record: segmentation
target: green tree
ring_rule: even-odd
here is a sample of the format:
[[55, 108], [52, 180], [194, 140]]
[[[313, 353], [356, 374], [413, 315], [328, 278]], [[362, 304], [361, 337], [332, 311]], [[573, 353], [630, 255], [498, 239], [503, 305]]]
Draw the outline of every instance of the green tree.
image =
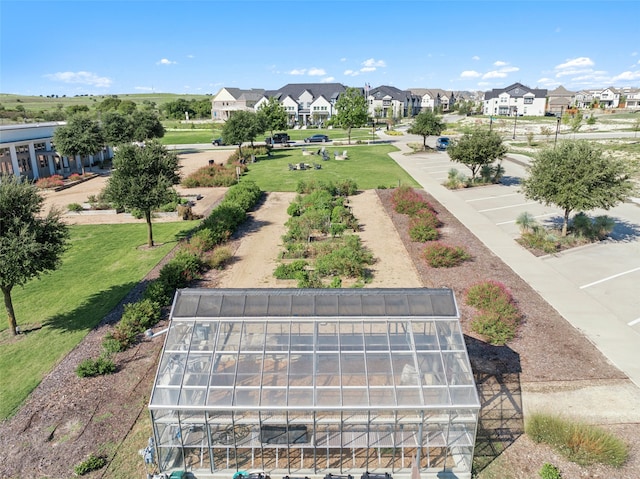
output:
[[507, 152], [507, 149], [499, 135], [495, 132], [483, 129], [477, 129], [469, 133], [465, 133], [460, 139], [452, 141], [447, 150], [450, 158], [454, 161], [465, 165], [472, 171], [472, 182], [475, 178], [477, 173], [481, 170], [484, 165], [489, 165], [497, 160], [501, 160]]
[[113, 97], [108, 97], [96, 105], [96, 110], [103, 112], [117, 110], [121, 102], [122, 101], [116, 97], [118, 96], [111, 96]]
[[70, 105], [65, 109], [68, 116], [71, 116], [82, 113], [88, 113], [90, 108], [86, 105]]
[[263, 117], [265, 129], [270, 131], [272, 138], [273, 136], [274, 130], [279, 130], [286, 129], [287, 125], [287, 112], [275, 97], [269, 97], [269, 99], [259, 107], [258, 114]]
[[227, 144], [231, 144], [238, 145], [241, 158], [242, 152], [241, 148], [243, 142], [253, 142], [257, 136], [263, 133], [266, 128], [261, 118], [254, 112], [241, 110], [234, 113], [225, 123], [222, 130], [222, 136]]
[[533, 161], [528, 169], [530, 174], [522, 183], [523, 192], [527, 198], [542, 202], [547, 205], [556, 205], [564, 210], [564, 217], [561, 235], [566, 236], [570, 212], [575, 211], [588, 211], [595, 208], [608, 209], [625, 200], [634, 192], [635, 188], [629, 176], [628, 167], [624, 161], [611, 157], [605, 157], [600, 149], [583, 140], [571, 140], [558, 143], [555, 148], [547, 148], [541, 151]]
[[202, 100], [192, 99], [190, 102], [190, 107], [194, 112], [196, 117], [199, 118], [209, 119], [211, 116], [211, 110], [212, 106], [210, 98], [200, 99]]
[[128, 116], [116, 111], [108, 111], [102, 115], [102, 128], [103, 134], [106, 144], [111, 146], [115, 146], [131, 142], [133, 137], [131, 129], [132, 124]]
[[[63, 155], [73, 158], [78, 162], [78, 155], [80, 157], [94, 154], [101, 150], [105, 143], [100, 125], [97, 121], [94, 121], [86, 115], [76, 115], [71, 118], [66, 125], [56, 129], [54, 133], [54, 142], [57, 151]], [[84, 175], [84, 165], [81, 157], [78, 164]]]
[[165, 130], [157, 115], [153, 111], [142, 110], [140, 111], [136, 111], [129, 117], [132, 124], [132, 140], [140, 142], [156, 138], [161, 138], [165, 135]]
[[575, 113], [571, 119], [570, 123], [571, 131], [575, 133], [576, 132], [580, 129], [583, 118], [583, 114], [579, 111]]
[[29, 280], [37, 277], [44, 272], [57, 268], [62, 254], [67, 248], [68, 231], [66, 225], [60, 221], [60, 212], [52, 209], [45, 217], [41, 213], [43, 200], [35, 186], [13, 175], [2, 175], [0, 179], [0, 285], [3, 295], [11, 333], [15, 336], [17, 324], [11, 294], [13, 287], [17, 285], [23, 285]]
[[430, 110], [425, 110], [416, 116], [411, 127], [406, 131], [409, 133], [423, 136], [423, 146], [426, 150], [426, 141], [428, 136], [435, 135], [440, 135], [445, 126], [440, 117], [436, 115]]
[[136, 103], [134, 101], [130, 100], [122, 100], [118, 106], [117, 109], [121, 113], [129, 115], [136, 111], [137, 107]]
[[179, 98], [179, 99], [165, 103], [161, 108], [167, 118], [181, 120], [185, 119], [185, 113], [189, 113], [189, 117], [195, 116], [195, 112], [192, 107], [189, 101]]
[[105, 197], [119, 208], [138, 209], [144, 214], [148, 228], [148, 247], [154, 247], [152, 225], [152, 211], [174, 199], [176, 193], [173, 186], [179, 182], [178, 165], [178, 159], [175, 152], [169, 152], [166, 148], [156, 141], [152, 141], [143, 146], [126, 144], [119, 147], [114, 157], [113, 164], [114, 168], [104, 191]]
[[337, 111], [332, 118], [333, 124], [346, 130], [348, 135], [348, 144], [351, 144], [351, 129], [361, 127], [367, 124], [369, 118], [366, 100], [359, 89], [350, 87], [345, 90], [338, 99], [335, 106]]

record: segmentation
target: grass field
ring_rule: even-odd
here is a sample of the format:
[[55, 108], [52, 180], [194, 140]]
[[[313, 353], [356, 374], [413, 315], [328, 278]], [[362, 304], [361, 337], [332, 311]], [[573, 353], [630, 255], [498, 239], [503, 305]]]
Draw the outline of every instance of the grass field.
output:
[[[256, 163], [248, 165], [248, 171], [244, 177], [255, 182], [263, 191], [296, 191], [296, 186], [300, 180], [337, 181], [348, 179], [355, 180], [359, 189], [371, 189], [381, 187], [393, 187], [403, 184], [414, 186], [420, 186], [399, 165], [388, 156], [389, 152], [396, 151], [395, 147], [388, 145], [373, 145], [369, 146], [334, 147], [325, 146], [331, 160], [323, 161], [319, 155], [310, 155], [304, 156], [301, 148], [274, 149], [272, 158], [260, 157]], [[295, 164], [303, 163], [311, 165], [312, 169], [290, 171], [288, 163]], [[342, 153], [345, 149], [348, 153], [348, 160], [334, 160], [334, 152]], [[307, 146], [307, 150], [317, 152], [322, 146], [317, 144]], [[313, 163], [320, 165], [322, 169], [313, 169]]]
[[12, 295], [19, 328], [28, 332], [14, 339], [9, 332], [5, 314], [0, 329], [0, 419], [4, 419], [13, 413], [47, 373], [84, 338], [87, 333], [174, 247], [177, 241], [195, 223], [154, 223], [154, 238], [159, 246], [150, 250], [137, 247], [146, 243], [147, 231], [145, 224], [70, 226], [71, 237], [70, 246], [59, 269], [29, 282], [23, 287], [15, 287]]
[[[74, 105], [87, 105], [90, 109], [105, 99], [115, 95], [100, 95], [48, 98], [45, 96], [29, 96], [0, 93], [0, 104], [8, 109], [15, 109], [16, 105], [21, 105], [27, 110], [35, 111], [46, 110], [52, 110], [56, 108], [60, 105], [64, 108]], [[149, 93], [145, 94], [119, 94], [115, 96], [121, 100], [130, 100], [142, 105], [144, 101], [154, 102], [158, 106], [171, 101], [181, 98], [185, 100], [210, 98], [210, 96], [204, 95], [178, 94], [168, 93]]]

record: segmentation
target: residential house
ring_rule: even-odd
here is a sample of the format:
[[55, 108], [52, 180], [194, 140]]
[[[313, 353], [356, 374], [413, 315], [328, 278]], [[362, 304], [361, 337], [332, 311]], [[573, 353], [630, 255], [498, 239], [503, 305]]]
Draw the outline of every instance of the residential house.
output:
[[408, 90], [414, 95], [420, 96], [420, 103], [419, 107], [421, 111], [429, 110], [434, 111], [438, 109], [443, 112], [450, 111], [454, 106], [456, 99], [454, 93], [451, 91], [447, 91], [439, 89], [412, 88]]
[[595, 99], [596, 97], [601, 108], [608, 109], [617, 108], [620, 102], [620, 91], [613, 87], [608, 87], [595, 94]]
[[485, 93], [483, 112], [485, 115], [530, 116], [543, 116], [545, 112], [547, 89], [532, 89], [519, 83], [515, 83], [503, 89], [494, 89]]
[[33, 180], [58, 174], [66, 177], [73, 173], [82, 173], [82, 165], [90, 167], [95, 164], [112, 158], [114, 152], [110, 147], [106, 147], [92, 155], [83, 157], [71, 158], [62, 155], [57, 152], [53, 141], [54, 132], [58, 127], [66, 125], [66, 122], [43, 122], [0, 126], [0, 175], [5, 174], [18, 176]]
[[557, 88], [549, 92], [547, 98], [547, 111], [556, 114], [562, 114], [562, 112], [574, 105], [576, 93], [568, 90], [562, 86], [558, 86]]
[[594, 100], [594, 95], [593, 91], [585, 90], [581, 90], [576, 93], [574, 99], [574, 106], [581, 109], [587, 108], [591, 108]]
[[396, 119], [419, 113], [419, 106], [420, 98], [409, 91], [404, 91], [392, 86], [382, 86], [366, 90], [365, 95], [367, 102], [369, 115], [379, 119], [390, 118]]
[[212, 108], [211, 113], [213, 121], [223, 122], [229, 119], [232, 114], [237, 111], [254, 111], [256, 105], [260, 99], [264, 97], [265, 89], [258, 89], [244, 90], [237, 88], [224, 87], [212, 99]]
[[263, 99], [256, 105], [256, 109], [270, 97], [276, 98], [284, 107], [288, 114], [290, 126], [322, 125], [336, 113], [335, 105], [340, 95], [348, 88], [340, 83], [304, 83], [302, 84], [287, 84], [277, 90], [269, 90], [264, 92]]
[[640, 110], [640, 88], [635, 88], [627, 87], [622, 89], [621, 96], [621, 100], [623, 95], [625, 100], [624, 105], [625, 109], [635, 110]]

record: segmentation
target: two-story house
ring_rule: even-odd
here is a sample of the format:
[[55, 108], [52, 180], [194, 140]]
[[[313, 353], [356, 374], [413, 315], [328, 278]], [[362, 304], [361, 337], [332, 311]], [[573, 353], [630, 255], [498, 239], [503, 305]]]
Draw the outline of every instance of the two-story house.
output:
[[544, 116], [546, 103], [547, 89], [532, 89], [519, 83], [515, 83], [503, 89], [494, 89], [485, 93], [484, 98], [483, 114], [487, 115], [524, 116]]
[[400, 118], [419, 113], [419, 105], [420, 99], [417, 95], [413, 95], [411, 91], [404, 91], [392, 86], [382, 86], [369, 89], [364, 93], [367, 101], [369, 115], [378, 119], [393, 118]]
[[257, 89], [245, 90], [237, 88], [225, 87], [220, 90], [212, 99], [212, 106], [211, 113], [213, 121], [223, 122], [229, 119], [232, 114], [237, 111], [254, 111], [258, 101], [264, 97], [265, 89]]
[[635, 88], [627, 87], [621, 90], [621, 98], [623, 95], [625, 100], [624, 103], [624, 108], [632, 110], [640, 110], [640, 88]]
[[594, 94], [594, 96], [598, 101], [601, 108], [609, 109], [618, 107], [620, 100], [620, 92], [613, 87], [608, 87]]
[[340, 83], [307, 83], [305, 84], [287, 84], [277, 90], [269, 90], [264, 92], [263, 99], [256, 106], [257, 110], [261, 103], [272, 97], [276, 98], [283, 106], [287, 112], [290, 126], [318, 125], [322, 125], [336, 113], [335, 105], [340, 95], [348, 88]]
[[576, 93], [568, 90], [562, 86], [558, 86], [557, 88], [548, 92], [547, 103], [547, 111], [556, 114], [561, 114], [575, 104]]
[[433, 111], [437, 109], [441, 110], [443, 112], [450, 111], [453, 107], [456, 101], [455, 96], [453, 92], [440, 89], [411, 88], [410, 91], [413, 95], [417, 95], [420, 99], [420, 111], [430, 110]]

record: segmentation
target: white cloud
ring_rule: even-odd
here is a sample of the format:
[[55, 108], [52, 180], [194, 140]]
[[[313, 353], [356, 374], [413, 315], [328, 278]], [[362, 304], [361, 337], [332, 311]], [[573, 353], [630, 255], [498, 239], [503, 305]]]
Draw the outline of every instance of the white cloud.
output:
[[360, 69], [360, 72], [364, 72], [363, 73], [376, 71], [376, 68], [374, 67], [364, 67]]
[[537, 84], [548, 87], [552, 87], [559, 86], [561, 83], [554, 79], [553, 78], [543, 77], [544, 78], [540, 78], [537, 82]]
[[480, 61], [480, 57], [476, 55], [472, 57], [472, 60], [478, 61], [479, 59]]
[[516, 72], [520, 70], [518, 67], [503, 67], [505, 68], [501, 68], [499, 71], [503, 73], [509, 73]]
[[352, 70], [348, 69], [350, 70], [345, 70], [343, 74], [347, 76], [358, 76], [360, 72]]
[[492, 71], [485, 73], [482, 77], [483, 79], [498, 78], [505, 78], [507, 75], [507, 73], [499, 71]]
[[333, 77], [327, 77], [321, 80], [322, 83], [330, 83], [335, 81], [335, 78]]
[[155, 63], [161, 65], [167, 65], [176, 64], [177, 62], [169, 60], [169, 59], [164, 58]]
[[631, 53], [631, 56], [634, 57], [638, 55], [638, 53], [639, 52], [635, 51]]
[[489, 82], [478, 82], [478, 86], [482, 87], [486, 87], [491, 85], [491, 83]]
[[374, 58], [370, 58], [361, 63], [364, 67], [368, 67], [379, 68], [386, 67], [386, 63], [382, 60], [375, 60]]
[[583, 67], [589, 67], [594, 65], [594, 62], [590, 58], [586, 57], [580, 57], [568, 60], [564, 63], [560, 64], [555, 67], [556, 70], [573, 69], [577, 69]]
[[344, 57], [340, 59], [340, 62], [345, 62], [347, 59]]
[[312, 68], [308, 71], [308, 75], [311, 76], [321, 76], [326, 75], [326, 71], [324, 69], [316, 68]]
[[570, 69], [568, 70], [560, 71], [555, 74], [557, 78], [565, 76], [581, 75], [584, 74], [593, 73], [595, 72], [591, 69]]
[[468, 71], [463, 71], [460, 75], [461, 78], [476, 78], [481, 76], [481, 73], [478, 72], [473, 70], [466, 70]]
[[509, 63], [502, 61], [496, 61], [495, 63], [494, 61], [494, 66], [499, 66], [497, 67], [504, 66], [505, 66]]
[[190, 55], [187, 55], [187, 58], [192, 59], [196, 57], [192, 54], [188, 54]]
[[107, 77], [100, 77], [94, 73], [83, 71], [77, 72], [60, 72], [44, 75], [45, 77], [55, 81], [74, 84], [80, 84], [89, 85], [102, 88], [107, 88], [112, 85], [112, 80]]
[[294, 69], [288, 72], [291, 75], [303, 75], [306, 73], [306, 69]]
[[612, 78], [612, 82], [616, 82], [622, 80], [635, 80], [640, 79], [640, 71], [630, 72], [632, 71], [627, 71], [615, 76]]

